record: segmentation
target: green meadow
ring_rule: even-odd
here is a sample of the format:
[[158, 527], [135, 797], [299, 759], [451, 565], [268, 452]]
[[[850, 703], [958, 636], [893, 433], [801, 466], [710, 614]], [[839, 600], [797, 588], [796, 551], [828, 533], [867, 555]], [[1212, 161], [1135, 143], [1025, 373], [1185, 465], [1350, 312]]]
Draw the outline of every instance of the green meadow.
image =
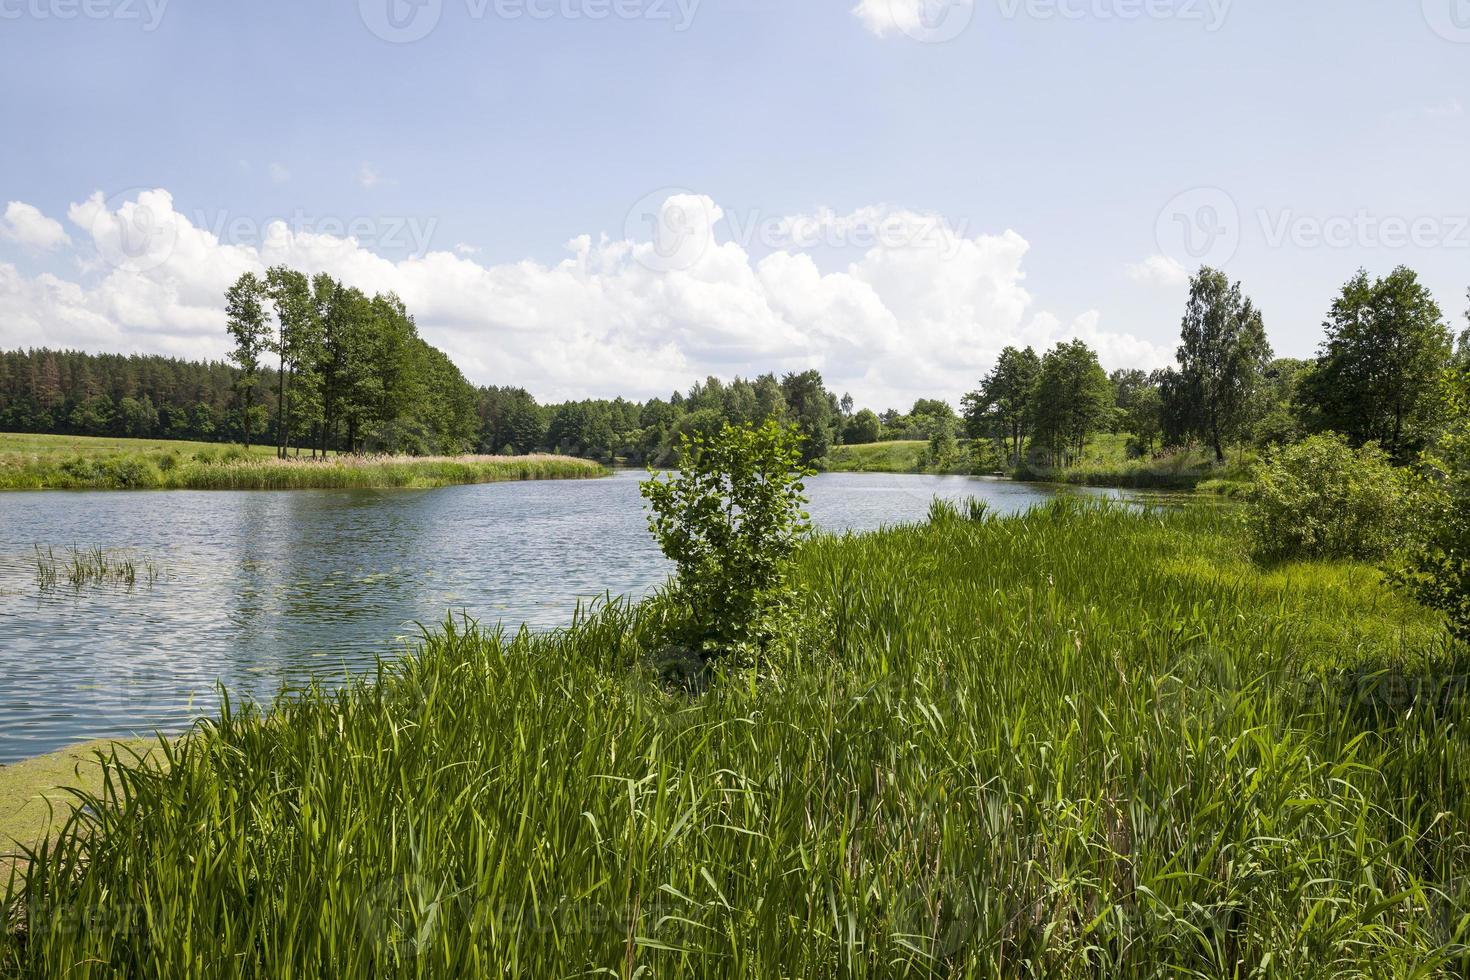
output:
[[832, 472], [860, 472], [915, 473], [922, 472], [922, 458], [928, 444], [921, 440], [908, 441], [890, 441], [866, 444], [839, 445], [831, 447], [822, 467]]
[[819, 536], [802, 547], [796, 569], [806, 620], [827, 624], [806, 645], [693, 693], [660, 681], [654, 669], [672, 598], [585, 608], [569, 628], [545, 634], [496, 632], [450, 621], [372, 680], [283, 699], [265, 712], [235, 705], [143, 759], [121, 747], [60, 835], [28, 856], [8, 890], [11, 929], [0, 937], [0, 973], [43, 976], [337, 977], [1231, 977], [1458, 976], [1470, 969], [1470, 751], [1465, 654], [1433, 616], [1389, 590], [1373, 567], [1348, 561], [1260, 566], [1247, 554], [1240, 509], [1229, 505], [1129, 507], [1059, 501], [1016, 518], [969, 520], [940, 507], [928, 523], [854, 536]]

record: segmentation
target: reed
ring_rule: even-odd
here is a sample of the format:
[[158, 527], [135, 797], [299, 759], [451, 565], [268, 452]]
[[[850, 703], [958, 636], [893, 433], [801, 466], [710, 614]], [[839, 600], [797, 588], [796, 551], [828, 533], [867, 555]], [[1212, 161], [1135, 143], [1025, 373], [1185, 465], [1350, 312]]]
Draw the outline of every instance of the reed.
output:
[[315, 459], [262, 457], [228, 449], [221, 451], [203, 451], [185, 456], [173, 452], [13, 456], [0, 458], [0, 489], [159, 489], [234, 490], [435, 488], [452, 485], [507, 481], [599, 477], [608, 471], [596, 462], [559, 456], [535, 455], [512, 457], [480, 456], [432, 457], [375, 456], [337, 456]]
[[590, 976], [831, 977], [1462, 976], [1470, 967], [1470, 710], [1463, 681], [1467, 656], [1434, 618], [1386, 589], [1375, 570], [1355, 563], [1252, 565], [1235, 507], [1122, 508], [1064, 500], [1012, 519], [941, 507], [929, 524], [813, 541], [800, 555], [799, 581], [830, 628], [823, 644], [691, 696], [662, 689], [647, 666], [674, 610], [666, 599], [599, 604], [556, 633], [503, 632], [451, 620], [371, 681], [285, 696], [266, 712], [231, 704], [179, 742], [161, 741], [147, 760], [112, 749], [107, 779], [10, 886], [13, 930], [0, 941], [0, 965], [27, 976], [296, 977]]
[[99, 548], [85, 549], [72, 546], [64, 558], [58, 558], [50, 546], [44, 551], [36, 544], [35, 549], [37, 587], [43, 591], [54, 590], [63, 576], [72, 589], [77, 591], [90, 586], [112, 586], [132, 589], [141, 581], [150, 588], [163, 576], [163, 569], [151, 559], [134, 557], [126, 552], [110, 552]]

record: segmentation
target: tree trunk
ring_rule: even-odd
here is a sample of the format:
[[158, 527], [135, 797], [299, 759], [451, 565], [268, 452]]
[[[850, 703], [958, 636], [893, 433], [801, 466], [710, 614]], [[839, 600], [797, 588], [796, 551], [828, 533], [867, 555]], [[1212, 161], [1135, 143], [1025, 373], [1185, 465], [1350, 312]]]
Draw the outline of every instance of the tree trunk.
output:
[[253, 389], [246, 387], [244, 397], [244, 411], [242, 421], [243, 436], [245, 449], [249, 451], [251, 434], [250, 427], [250, 419], [252, 403], [251, 393]]
[[[282, 458], [289, 457], [291, 437], [291, 416], [289, 399], [285, 404], [285, 414], [283, 427], [282, 446]], [[288, 389], [291, 381], [294, 380], [294, 368], [289, 374], [287, 385]]]
[[278, 406], [277, 423], [278, 429], [277, 448], [278, 458], [285, 459], [286, 429], [284, 424], [285, 410], [286, 373], [284, 363], [284, 352], [280, 358], [278, 370]]

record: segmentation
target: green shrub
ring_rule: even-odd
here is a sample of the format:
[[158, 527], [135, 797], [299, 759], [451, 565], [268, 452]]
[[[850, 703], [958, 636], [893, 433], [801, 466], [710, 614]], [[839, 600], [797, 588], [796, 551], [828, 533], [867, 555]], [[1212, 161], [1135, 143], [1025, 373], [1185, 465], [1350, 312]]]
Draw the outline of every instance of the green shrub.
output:
[[1251, 521], [1257, 553], [1265, 559], [1320, 559], [1335, 558], [1384, 559], [1396, 546], [1404, 526], [1408, 495], [1405, 475], [1392, 467], [1388, 455], [1372, 443], [1355, 451], [1340, 434], [1326, 433], [1270, 451], [1255, 473], [1255, 485], [1249, 494]]
[[106, 485], [123, 489], [137, 489], [158, 487], [162, 475], [149, 457], [128, 454], [111, 457], [106, 460], [103, 467], [106, 475]]
[[678, 575], [670, 595], [688, 611], [679, 642], [706, 663], [727, 656], [748, 664], [775, 642], [790, 635], [796, 596], [789, 579], [791, 558], [798, 543], [811, 529], [804, 509], [803, 478], [812, 473], [801, 464], [801, 438], [796, 428], [770, 420], [758, 427], [725, 425], [711, 437], [686, 433], [680, 437], [681, 470], [664, 480], [654, 476], [640, 486], [652, 510], [648, 523], [664, 554], [676, 564]]
[[1449, 384], [1446, 412], [1451, 420], [1434, 448], [1423, 456], [1416, 500], [1414, 533], [1401, 563], [1391, 570], [1392, 577], [1425, 605], [1446, 613], [1453, 631], [1470, 641], [1470, 373]]

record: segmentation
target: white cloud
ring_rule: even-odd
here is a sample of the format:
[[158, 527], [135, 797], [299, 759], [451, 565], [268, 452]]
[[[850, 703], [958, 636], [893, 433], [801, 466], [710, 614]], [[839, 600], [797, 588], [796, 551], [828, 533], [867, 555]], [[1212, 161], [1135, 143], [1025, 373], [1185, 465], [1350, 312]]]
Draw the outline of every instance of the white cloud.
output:
[[1126, 271], [1128, 278], [1135, 282], [1151, 285], [1166, 286], [1176, 286], [1188, 283], [1190, 276], [1189, 270], [1173, 258], [1162, 255], [1153, 255], [1138, 263], [1129, 265]]
[[277, 162], [272, 162], [268, 168], [270, 179], [274, 182], [279, 184], [288, 182], [291, 177], [290, 171], [283, 165]]
[[0, 237], [16, 242], [29, 248], [40, 250], [51, 250], [71, 241], [60, 222], [46, 216], [34, 206], [16, 201], [10, 201], [7, 206], [3, 217], [0, 221]]
[[[447, 250], [392, 262], [349, 239], [272, 224], [258, 245], [227, 244], [175, 211], [172, 196], [160, 188], [110, 206], [99, 193], [71, 207], [68, 216], [82, 235], [72, 251], [84, 272], [77, 283], [46, 275], [28, 278], [0, 264], [0, 311], [7, 346], [62, 345], [97, 350], [154, 351], [189, 357], [221, 357], [225, 351], [223, 292], [241, 272], [283, 262], [311, 273], [323, 270], [367, 291], [397, 291], [413, 313], [425, 338], [446, 350], [474, 382], [519, 384], [547, 399], [598, 395], [661, 396], [703, 377], [818, 368], [832, 387], [876, 408], [905, 407], [919, 395], [956, 399], [976, 383], [1006, 344], [1032, 344], [1039, 349], [1079, 336], [1097, 348], [1106, 367], [1167, 364], [1169, 353], [1131, 335], [1106, 332], [1096, 311], [1067, 322], [1033, 308], [1021, 265], [1030, 245], [1015, 231], [969, 237], [943, 226], [934, 241], [876, 243], [840, 270], [823, 272], [809, 252], [781, 248], [755, 260], [744, 245], [711, 235], [676, 267], [668, 267], [657, 241], [584, 235], [569, 242], [562, 261], [487, 265]], [[656, 217], [662, 227], [677, 213], [709, 216], [691, 232], [705, 235], [723, 212], [708, 197], [671, 198]], [[891, 223], [905, 228], [921, 217], [894, 210]]]
[[358, 184], [365, 189], [371, 189], [379, 185], [382, 181], [382, 177], [378, 172], [371, 164], [365, 162], [361, 165], [357, 177]]

